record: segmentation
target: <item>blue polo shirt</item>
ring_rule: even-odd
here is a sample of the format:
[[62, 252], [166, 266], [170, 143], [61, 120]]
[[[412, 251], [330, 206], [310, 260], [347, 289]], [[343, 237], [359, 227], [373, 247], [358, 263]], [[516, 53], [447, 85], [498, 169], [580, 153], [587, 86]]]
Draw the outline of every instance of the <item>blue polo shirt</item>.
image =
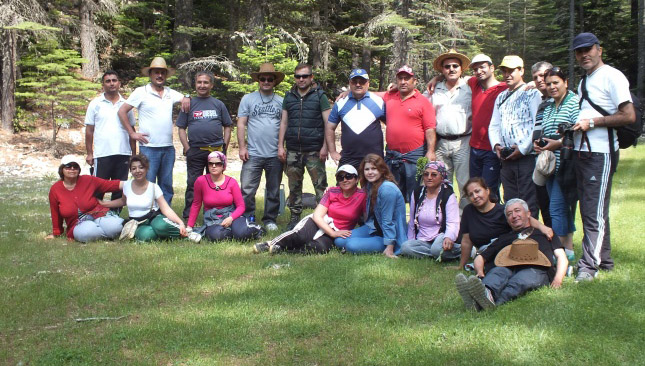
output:
[[329, 116], [328, 122], [334, 124], [341, 122], [341, 145], [342, 149], [341, 153], [344, 158], [356, 159], [360, 160], [370, 153], [374, 153], [383, 156], [383, 134], [379, 122], [385, 118], [385, 104], [382, 98], [368, 92], [359, 100], [355, 99], [350, 91], [348, 96], [335, 103]]

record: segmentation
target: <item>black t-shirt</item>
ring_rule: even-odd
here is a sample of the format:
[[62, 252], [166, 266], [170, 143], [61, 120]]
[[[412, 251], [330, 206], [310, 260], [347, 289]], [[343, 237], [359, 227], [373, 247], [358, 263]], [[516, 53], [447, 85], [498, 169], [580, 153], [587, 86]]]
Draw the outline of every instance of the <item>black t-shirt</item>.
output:
[[468, 234], [474, 246], [478, 248], [489, 243], [500, 236], [511, 231], [506, 219], [504, 210], [504, 206], [496, 203], [493, 209], [485, 213], [479, 212], [472, 204], [468, 204], [463, 210], [460, 226], [460, 236]]
[[[557, 236], [554, 236], [551, 241], [542, 233], [535, 229], [532, 234], [528, 237], [538, 242], [539, 250], [547, 257], [551, 264], [551, 266], [546, 270], [550, 280], [552, 281], [556, 273], [554, 251], [559, 248], [564, 248]], [[483, 257], [485, 262], [484, 269], [486, 274], [495, 267], [494, 260], [498, 253], [505, 247], [512, 244], [514, 240], [518, 239], [518, 235], [521, 231], [517, 232], [511, 231], [512, 232], [500, 236], [497, 240], [479, 254]], [[547, 267], [539, 266], [513, 266], [514, 268], [521, 267], [533, 267], [545, 269]]]
[[223, 126], [231, 126], [232, 122], [230, 115], [224, 103], [217, 99], [212, 97], [203, 98], [194, 96], [191, 100], [191, 106], [190, 113], [180, 112], [176, 124], [178, 128], [187, 128], [187, 135], [190, 147], [219, 146], [224, 143], [223, 136]]

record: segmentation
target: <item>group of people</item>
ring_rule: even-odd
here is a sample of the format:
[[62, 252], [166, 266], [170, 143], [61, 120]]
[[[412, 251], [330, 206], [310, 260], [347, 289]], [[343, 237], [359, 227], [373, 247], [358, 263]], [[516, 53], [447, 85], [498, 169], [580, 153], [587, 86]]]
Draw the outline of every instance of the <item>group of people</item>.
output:
[[[459, 260], [458, 268], [465, 268], [474, 256], [474, 277], [456, 276], [456, 286], [469, 309], [489, 309], [546, 283], [559, 288], [573, 254], [574, 212], [579, 198], [584, 234], [576, 281], [592, 281], [599, 269], [612, 270], [608, 210], [617, 141], [610, 129], [635, 122], [628, 81], [621, 72], [602, 62], [602, 47], [593, 33], [581, 33], [572, 42], [577, 60], [586, 73], [582, 87], [587, 95], [568, 91], [568, 78], [562, 69], [543, 61], [532, 66], [533, 86], [524, 84], [524, 61], [516, 55], [505, 56], [499, 66], [505, 82], [495, 80], [493, 61], [483, 53], [470, 58], [454, 50], [439, 55], [432, 64], [439, 75], [430, 82], [425, 93], [418, 92], [416, 75], [408, 65], [397, 69], [395, 87], [387, 92], [370, 92], [368, 71], [356, 68], [349, 75], [349, 89], [332, 105], [320, 86], [315, 83], [311, 65], [299, 64], [294, 71], [295, 84], [282, 98], [274, 90], [286, 77], [267, 62], [251, 75], [259, 89], [241, 98], [237, 118], [239, 155], [242, 162], [241, 183], [223, 174], [233, 121], [223, 103], [209, 95], [215, 81], [211, 72], [198, 72], [195, 77], [196, 97], [180, 94], [164, 85], [173, 70], [159, 57], [143, 70], [151, 82], [135, 90], [127, 100], [120, 96], [118, 75], [110, 70], [103, 77], [103, 94], [90, 103], [86, 119], [87, 162], [94, 167], [94, 176], [78, 176], [79, 162], [64, 158], [59, 171], [61, 178], [50, 190], [54, 235], [62, 235], [62, 220], [67, 221], [68, 237], [83, 241], [116, 235], [122, 220], [110, 210], [127, 204], [131, 219], [141, 219], [136, 236], [141, 240], [185, 235], [198, 241], [203, 233], [213, 240], [231, 237], [241, 239], [258, 238], [264, 230], [255, 224], [255, 197], [264, 170], [266, 183], [263, 223], [267, 231], [277, 230], [282, 172], [286, 172], [289, 188], [288, 205], [291, 215], [286, 232], [269, 241], [254, 244], [253, 251], [277, 253], [283, 251], [326, 253], [335, 246], [349, 253], [381, 252], [387, 256], [433, 257], [439, 260]], [[187, 164], [186, 204], [182, 219], [170, 209], [175, 152], [172, 142], [172, 112], [175, 102], [183, 105], [176, 124]], [[305, 167], [312, 180], [318, 205], [312, 214], [303, 218], [302, 187]], [[328, 188], [325, 165], [328, 156], [340, 166], [336, 173], [337, 186]], [[204, 204], [204, 226], [191, 231]], [[117, 192], [108, 203], [98, 199], [107, 191]], [[336, 146], [336, 128], [341, 125], [340, 153]], [[133, 108], [138, 108], [138, 133], [134, 128]], [[139, 141], [141, 154], [129, 159]], [[597, 104], [610, 113], [604, 116], [592, 105]], [[460, 201], [451, 186], [455, 175]], [[471, 68], [474, 77], [464, 77], [464, 68]], [[416, 162], [425, 157], [420, 176]], [[134, 179], [124, 184], [129, 168]], [[502, 185], [505, 205], [498, 202]], [[567, 132], [572, 136], [573, 146], [565, 141]], [[386, 125], [384, 141], [381, 123]], [[540, 210], [544, 223], [537, 221]]]

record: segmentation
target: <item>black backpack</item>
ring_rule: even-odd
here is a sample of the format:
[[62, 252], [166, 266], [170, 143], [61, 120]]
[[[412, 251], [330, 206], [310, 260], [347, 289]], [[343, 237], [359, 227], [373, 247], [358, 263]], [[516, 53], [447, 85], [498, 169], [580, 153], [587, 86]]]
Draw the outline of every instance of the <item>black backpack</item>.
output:
[[[452, 186], [442, 182], [441, 189], [436, 200], [435, 213], [437, 208], [441, 208], [442, 218], [439, 233], [445, 233], [446, 229], [446, 205], [449, 198], [454, 192]], [[415, 207], [410, 207], [411, 219], [415, 222], [414, 226], [415, 240], [419, 231], [418, 225], [416, 221], [418, 214], [419, 203], [425, 199], [426, 191], [426, 187], [423, 185], [419, 185], [414, 191], [415, 203]]]

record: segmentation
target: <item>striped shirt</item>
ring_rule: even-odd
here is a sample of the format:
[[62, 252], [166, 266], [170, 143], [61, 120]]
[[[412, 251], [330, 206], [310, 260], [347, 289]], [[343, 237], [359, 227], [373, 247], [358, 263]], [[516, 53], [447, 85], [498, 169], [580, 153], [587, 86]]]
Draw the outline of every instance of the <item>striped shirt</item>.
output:
[[[578, 118], [579, 112], [579, 98], [573, 91], [568, 91], [560, 105], [556, 107], [553, 101], [544, 109], [542, 124], [543, 136], [550, 138], [559, 139], [557, 132], [558, 124], [565, 122], [571, 124], [575, 124]], [[554, 152], [556, 159], [556, 173], [559, 169], [560, 163], [560, 151], [559, 149]]]

